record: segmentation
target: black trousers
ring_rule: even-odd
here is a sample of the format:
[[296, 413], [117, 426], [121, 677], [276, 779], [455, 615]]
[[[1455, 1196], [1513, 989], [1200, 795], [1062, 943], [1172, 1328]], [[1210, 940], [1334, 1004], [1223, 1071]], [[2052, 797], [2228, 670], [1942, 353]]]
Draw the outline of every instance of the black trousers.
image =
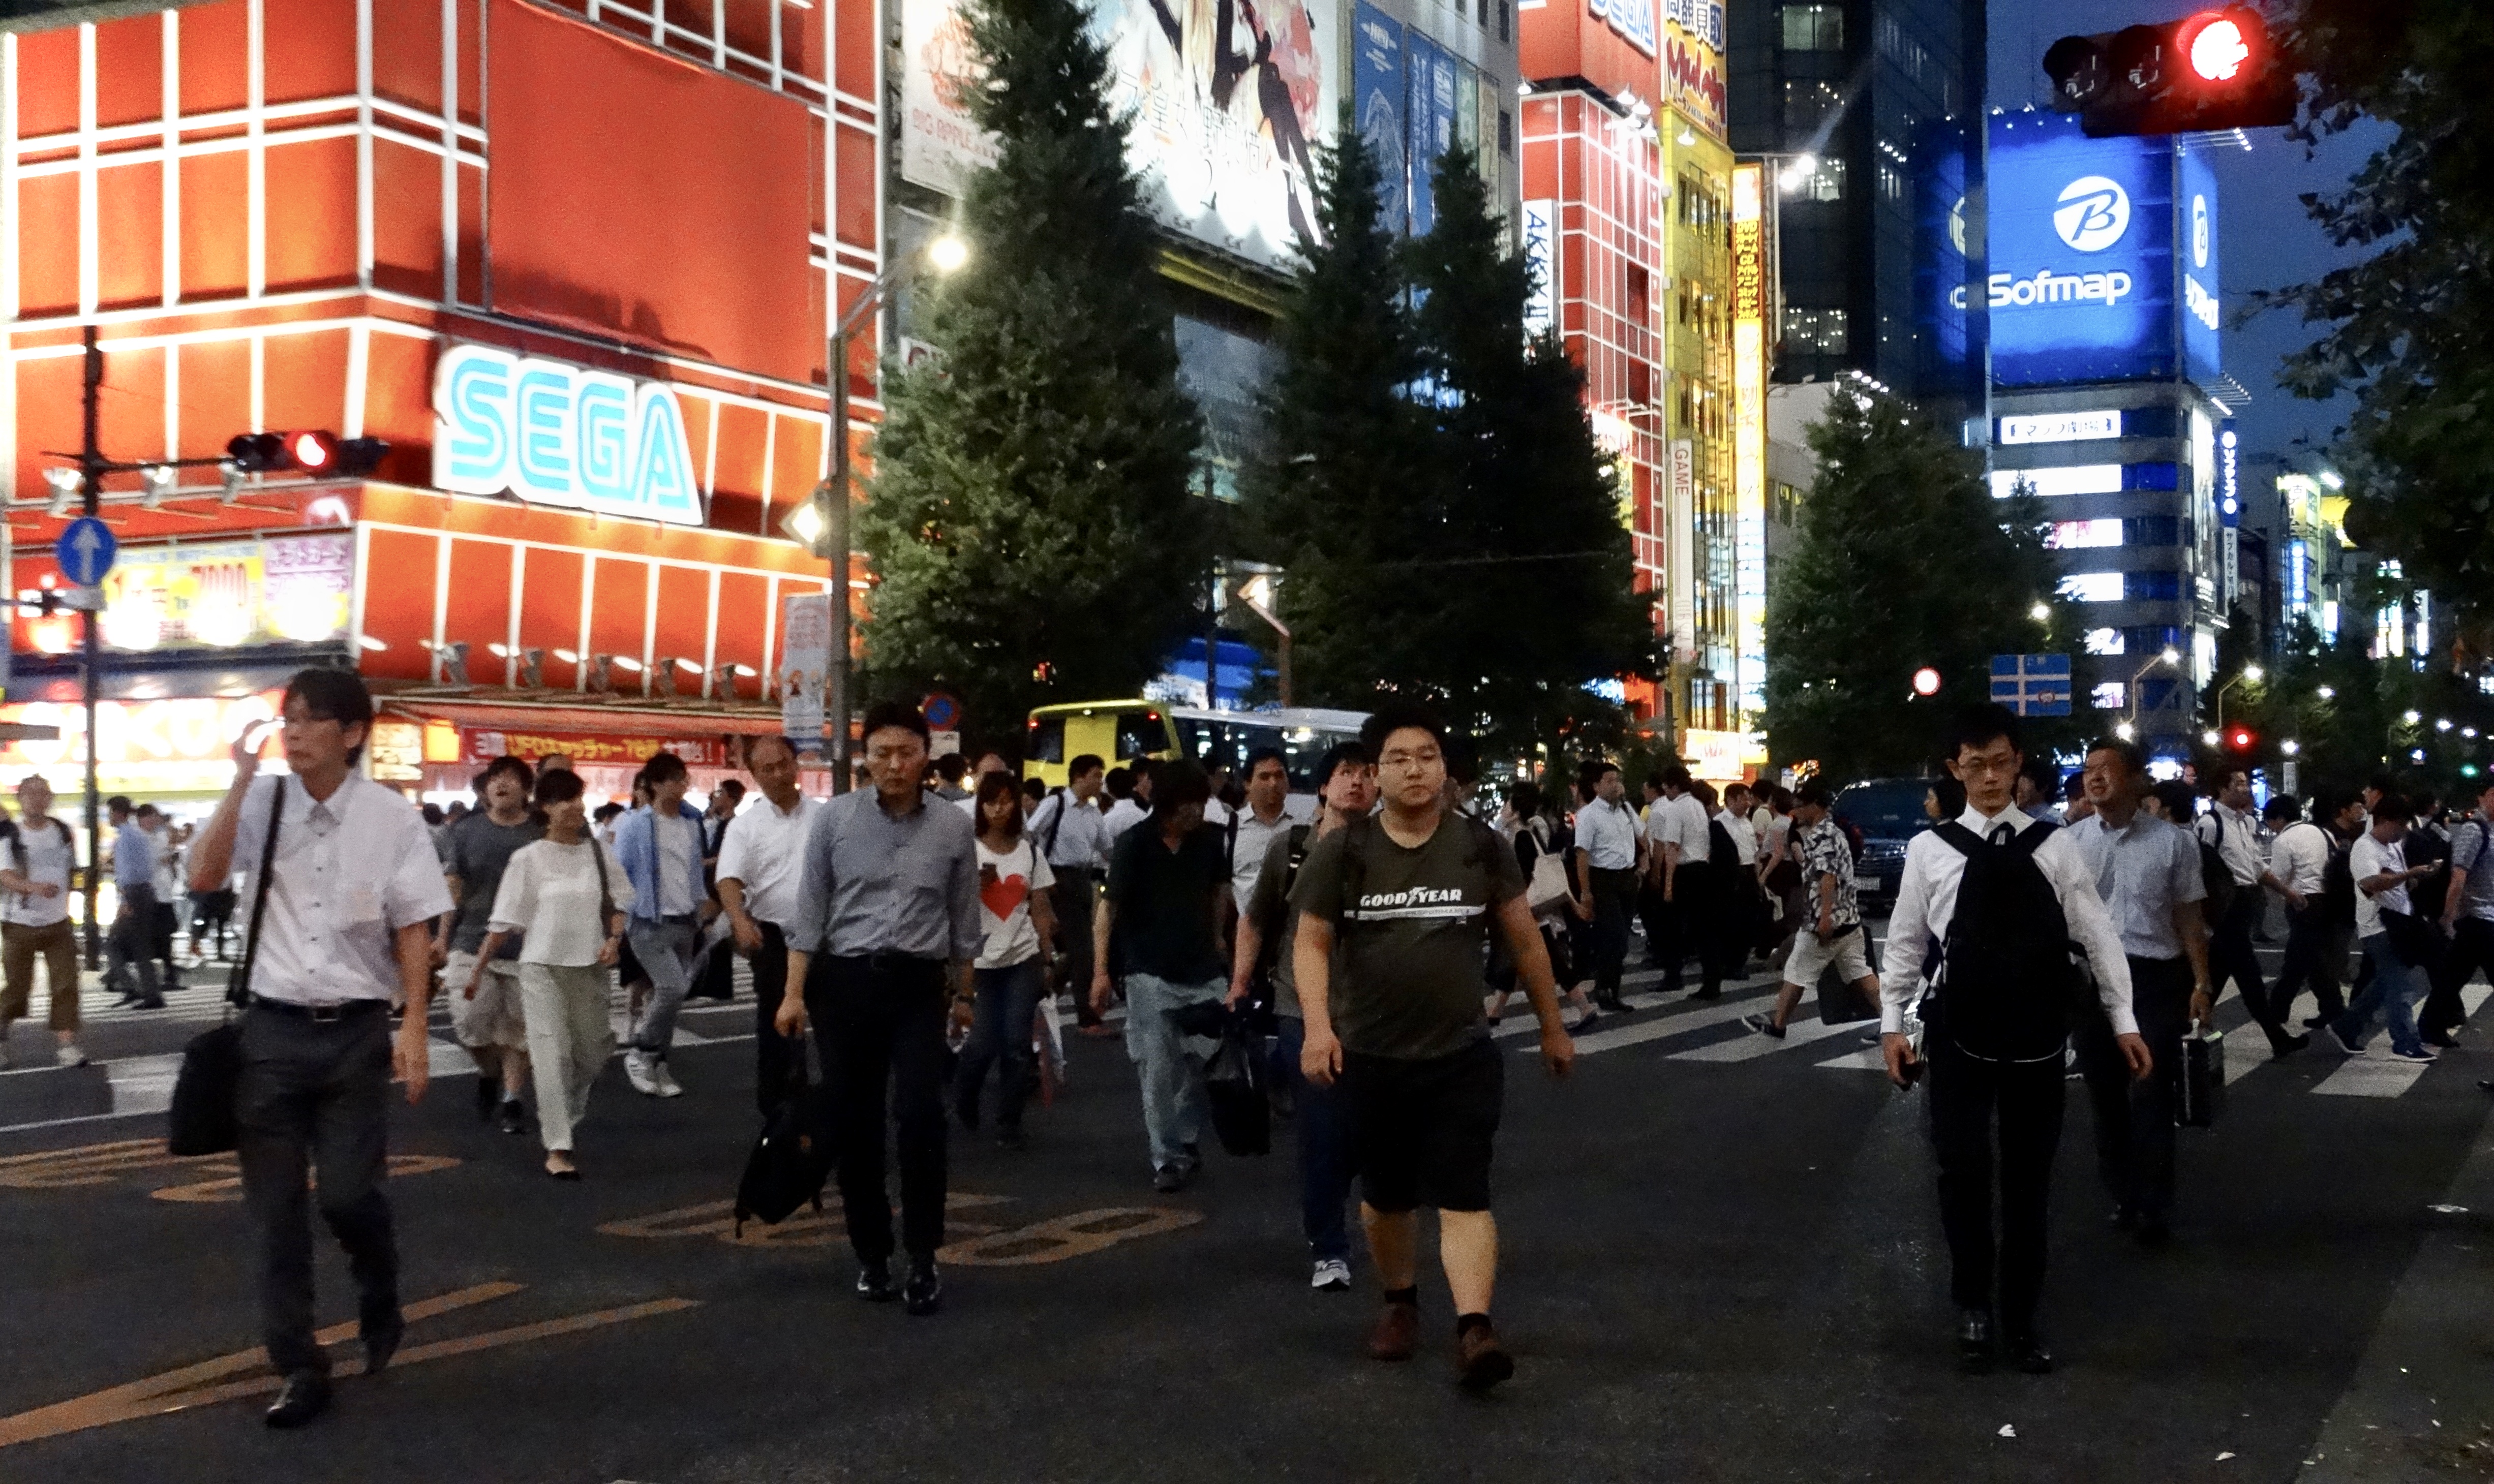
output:
[[2238, 984], [2246, 1010], [2273, 1040], [2284, 1033], [2281, 1008], [2271, 1002], [2253, 946], [2252, 933], [2266, 907], [2266, 889], [2256, 884], [2238, 887], [2232, 906], [2221, 921], [2213, 924], [2207, 951], [2212, 994], [2221, 994], [2230, 977]]
[[2082, 1069], [2093, 1106], [2099, 1176], [2115, 1206], [2160, 1222], [2169, 1217], [2175, 1201], [2175, 1110], [2179, 1096], [2183, 1041], [2188, 1034], [2191, 975], [2187, 959], [2164, 960], [2130, 956], [2134, 1014], [2154, 1064], [2145, 1081], [2134, 1080], [2105, 1016], [2089, 1016], [2078, 1039]]
[[1624, 975], [1631, 913], [1636, 906], [1638, 875], [1632, 868], [1597, 869], [1589, 867], [1595, 915], [1592, 927], [1594, 995], [1605, 1005], [1620, 996]]
[[1057, 964], [1058, 980], [1049, 985], [1049, 992], [1070, 992], [1075, 1002], [1078, 1027], [1101, 1024], [1100, 1015], [1091, 1008], [1090, 994], [1093, 972], [1093, 925], [1097, 897], [1097, 871], [1087, 867], [1052, 866], [1056, 884], [1049, 890], [1057, 925], [1056, 940], [1060, 948]]
[[[1996, 1278], [2002, 1328], [2012, 1336], [2031, 1333], [2047, 1261], [2049, 1193], [2064, 1112], [2064, 1071], [2060, 1057], [2034, 1063], [1989, 1062], [1968, 1056], [1935, 1027], [1928, 1038], [1931, 1131], [1936, 1158], [1942, 1221], [1952, 1258], [1952, 1297], [1960, 1308], [1992, 1310]], [[1995, 1239], [1993, 1214], [1995, 1146], [1998, 1166], [1999, 1222]]]
[[[802, 1056], [802, 1043], [780, 1036], [774, 1023], [784, 995], [788, 950], [780, 925], [756, 919], [765, 940], [749, 960], [756, 1001], [756, 1095], [758, 1107], [766, 1120], [772, 1116], [786, 1091], [793, 1058]], [[732, 951], [730, 942], [721, 944], [717, 953], [722, 955]]]
[[2431, 989], [2418, 1017], [2419, 1031], [2448, 1032], [2464, 1024], [2466, 1016], [2459, 993], [2473, 975], [2481, 972], [2494, 984], [2494, 922], [2472, 916], [2461, 916], [2455, 923], [2450, 945], [2430, 973]]
[[901, 1246], [915, 1258], [929, 1259], [943, 1244], [947, 1179], [947, 1127], [944, 1106], [947, 992], [944, 961], [883, 955], [870, 958], [828, 957], [822, 975], [809, 974], [805, 995], [817, 1039], [839, 1152], [838, 1181], [851, 1246], [863, 1263], [885, 1262], [894, 1252], [893, 1215], [886, 1188], [887, 1104], [896, 1124], [901, 1197]]
[[2279, 976], [2270, 993], [2270, 1008], [2284, 1022], [2291, 1015], [2296, 997], [2307, 986], [2315, 996], [2319, 1016], [2334, 1020], [2346, 1009], [2340, 983], [2346, 965], [2348, 925], [2331, 921], [2327, 910], [2317, 903], [2302, 910], [2289, 909], [2289, 932]]
[[316, 1198], [324, 1221], [346, 1253], [359, 1292], [359, 1330], [367, 1341], [403, 1329], [398, 1293], [399, 1263], [391, 1211], [381, 1187], [386, 1171], [386, 1109], [392, 1067], [390, 1016], [379, 1006], [325, 1022], [263, 1007], [250, 1009], [241, 1022], [243, 1065], [238, 1087], [239, 1160], [244, 1195], [259, 1236], [259, 1285], [264, 1343], [271, 1365], [280, 1375], [328, 1372], [330, 1362], [315, 1336], [314, 1250], [309, 1217]]
[[1724, 974], [1722, 892], [1712, 862], [1683, 863], [1674, 872], [1672, 899], [1663, 905], [1666, 943], [1665, 990], [1676, 990], [1682, 986], [1682, 960], [1693, 954], [1699, 961], [1702, 994], [1718, 993]]

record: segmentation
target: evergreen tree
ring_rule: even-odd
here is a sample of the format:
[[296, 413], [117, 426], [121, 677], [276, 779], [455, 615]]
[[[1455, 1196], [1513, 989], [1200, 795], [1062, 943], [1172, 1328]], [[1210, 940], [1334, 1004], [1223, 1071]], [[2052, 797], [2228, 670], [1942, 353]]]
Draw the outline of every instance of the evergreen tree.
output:
[[942, 683], [960, 692], [976, 726], [989, 736], [1015, 735], [1028, 707], [1056, 700], [1135, 694], [1191, 624], [1206, 569], [1204, 520], [1189, 495], [1201, 418], [1179, 387], [1171, 306], [1156, 269], [1158, 239], [1124, 150], [1130, 121], [1109, 106], [1110, 62], [1078, 0], [973, 0], [967, 21], [984, 76], [969, 111], [1000, 143], [997, 162], [965, 182], [958, 228], [972, 249], [968, 266], [933, 290], [925, 332], [936, 354], [890, 379], [870, 498], [859, 519], [860, 539], [878, 575], [865, 640], [873, 683], [887, 689]]
[[[1989, 698], [1989, 659], [1995, 653], [2071, 651], [2076, 669], [2073, 716], [2031, 725], [2028, 750], [2068, 745], [2105, 724], [2089, 704], [2094, 667], [2081, 651], [2078, 618], [2055, 594], [2058, 563], [2044, 542], [2040, 509], [2029, 493], [1995, 500], [1974, 457], [1928, 426], [1894, 397], [1852, 383], [1828, 400], [1825, 417], [1809, 435], [1820, 470], [1802, 506], [1793, 549], [1774, 579], [1767, 611], [1767, 728], [1774, 754], [1782, 763], [1814, 758], [1837, 783], [1928, 769], [1940, 723], [1951, 710]], [[1926, 664], [1939, 671], [1943, 688], [1930, 701], [1913, 696], [1911, 676]], [[2032, 612], [2040, 601], [2051, 615], [2040, 621]]]

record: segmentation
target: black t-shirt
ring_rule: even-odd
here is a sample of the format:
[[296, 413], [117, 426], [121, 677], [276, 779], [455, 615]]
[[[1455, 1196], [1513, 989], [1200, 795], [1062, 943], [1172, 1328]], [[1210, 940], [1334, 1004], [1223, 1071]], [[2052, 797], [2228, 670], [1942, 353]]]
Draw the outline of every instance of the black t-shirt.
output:
[[1168, 847], [1157, 820], [1147, 818], [1125, 832], [1114, 844], [1106, 894], [1115, 909], [1115, 927], [1125, 969], [1190, 985], [1229, 977], [1215, 933], [1217, 896], [1231, 890], [1231, 877], [1220, 833], [1201, 826], [1183, 835], [1175, 851]]

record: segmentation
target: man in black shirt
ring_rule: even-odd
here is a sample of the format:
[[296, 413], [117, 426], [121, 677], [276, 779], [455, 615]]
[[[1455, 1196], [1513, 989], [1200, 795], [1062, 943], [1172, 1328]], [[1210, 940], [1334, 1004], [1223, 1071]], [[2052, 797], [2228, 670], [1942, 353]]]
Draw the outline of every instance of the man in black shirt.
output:
[[1162, 770], [1155, 783], [1153, 815], [1119, 837], [1112, 851], [1106, 898], [1094, 920], [1092, 1009], [1105, 1015], [1111, 991], [1109, 968], [1112, 940], [1119, 947], [1128, 1009], [1126, 1040], [1131, 1059], [1139, 1066], [1155, 1189], [1166, 1194], [1181, 1190], [1200, 1168], [1198, 1147], [1206, 1115], [1201, 1058], [1192, 1053], [1174, 1016], [1189, 1006], [1222, 999], [1228, 986], [1226, 941], [1235, 908], [1221, 838], [1202, 825], [1210, 782], [1199, 765], [1183, 759]]

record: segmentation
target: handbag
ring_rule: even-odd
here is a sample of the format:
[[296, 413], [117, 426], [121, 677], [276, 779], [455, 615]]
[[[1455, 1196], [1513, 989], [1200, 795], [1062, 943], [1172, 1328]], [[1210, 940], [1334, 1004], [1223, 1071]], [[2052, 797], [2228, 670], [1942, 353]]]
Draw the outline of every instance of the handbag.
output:
[[744, 1223], [750, 1218], [775, 1226], [809, 1202], [820, 1211], [823, 1190], [836, 1161], [836, 1147], [821, 1100], [809, 1085], [802, 1045], [792, 1059], [785, 1092], [749, 1152], [738, 1188], [733, 1213], [735, 1234], [741, 1237]]
[[1542, 825], [1538, 819], [1527, 826], [1526, 833], [1534, 840], [1535, 857], [1526, 893], [1528, 906], [1536, 916], [1556, 909], [1572, 895], [1565, 861], [1547, 848], [1541, 834]]
[[2175, 1122], [2178, 1127], [2210, 1128], [2224, 1100], [2224, 1033], [2203, 1028], [2183, 1041], [2178, 1098], [2175, 1107]]
[[1203, 1073], [1206, 1101], [1216, 1135], [1227, 1153], [1241, 1157], [1264, 1155], [1270, 1152], [1270, 1108], [1266, 1064], [1260, 1042], [1241, 1015], [1229, 1015], [1220, 1034], [1220, 1042]]
[[242, 962], [229, 974], [226, 1014], [221, 1023], [197, 1036], [186, 1045], [168, 1109], [167, 1153], [185, 1158], [228, 1152], [238, 1146], [238, 1088], [244, 1061], [239, 1026], [232, 1012], [248, 1005], [250, 978], [265, 911], [284, 800], [285, 779], [276, 778], [264, 847], [255, 884], [255, 897]]

